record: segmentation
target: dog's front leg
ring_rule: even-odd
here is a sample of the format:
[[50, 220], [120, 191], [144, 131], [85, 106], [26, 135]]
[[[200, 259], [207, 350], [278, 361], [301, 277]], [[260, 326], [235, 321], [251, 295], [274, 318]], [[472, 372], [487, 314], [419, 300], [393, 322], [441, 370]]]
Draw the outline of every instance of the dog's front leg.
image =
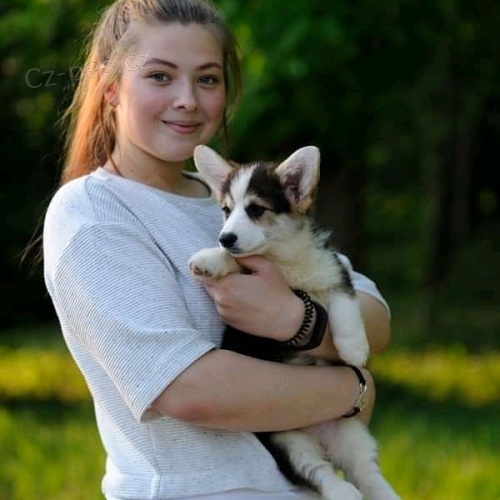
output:
[[369, 347], [359, 302], [357, 298], [343, 292], [335, 291], [330, 296], [328, 307], [328, 311], [330, 326], [332, 331], [334, 344], [337, 349], [342, 360], [347, 363], [357, 366], [364, 366], [369, 356]]
[[195, 253], [188, 262], [189, 267], [192, 273], [197, 276], [216, 278], [220, 278], [229, 274], [237, 272], [241, 272], [242, 268], [231, 255], [221, 248], [216, 247], [203, 249]]

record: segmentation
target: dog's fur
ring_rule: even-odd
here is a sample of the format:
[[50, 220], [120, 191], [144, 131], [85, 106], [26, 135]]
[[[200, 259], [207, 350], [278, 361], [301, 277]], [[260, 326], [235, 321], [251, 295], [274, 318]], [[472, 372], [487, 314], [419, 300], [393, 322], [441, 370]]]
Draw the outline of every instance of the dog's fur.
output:
[[[188, 264], [194, 275], [221, 277], [230, 273], [243, 271], [233, 257], [259, 254], [265, 256], [275, 263], [291, 288], [304, 290], [327, 310], [335, 345], [343, 362], [361, 367], [367, 362], [369, 350], [359, 305], [347, 271], [337, 253], [326, 246], [327, 234], [316, 230], [307, 214], [312, 205], [319, 180], [320, 153], [316, 146], [301, 148], [280, 164], [259, 162], [245, 165], [230, 164], [208, 146], [196, 146], [194, 154], [195, 165], [217, 196], [226, 217], [219, 239], [221, 247], [204, 249], [193, 255]], [[377, 445], [364, 424], [357, 418], [341, 419], [299, 430], [257, 434], [273, 455], [284, 474], [294, 483], [306, 485], [327, 500], [395, 500], [399, 498], [382, 475], [377, 464]], [[282, 343], [229, 329], [225, 332], [222, 347], [258, 358], [296, 364], [325, 364], [309, 355], [285, 348]], [[343, 471], [345, 480], [336, 473], [337, 468]]]

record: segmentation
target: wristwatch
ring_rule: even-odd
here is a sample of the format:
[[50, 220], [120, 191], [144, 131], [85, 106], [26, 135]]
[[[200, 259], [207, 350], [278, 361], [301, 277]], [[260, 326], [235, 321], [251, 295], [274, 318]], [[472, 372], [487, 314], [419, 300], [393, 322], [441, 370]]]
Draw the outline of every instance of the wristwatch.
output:
[[358, 379], [359, 383], [359, 391], [356, 397], [354, 404], [353, 409], [344, 415], [343, 414], [343, 418], [349, 418], [354, 416], [358, 414], [366, 408], [368, 403], [367, 392], [367, 387], [366, 380], [363, 375], [360, 369], [355, 366], [351, 365], [344, 365], [350, 368], [354, 371]]

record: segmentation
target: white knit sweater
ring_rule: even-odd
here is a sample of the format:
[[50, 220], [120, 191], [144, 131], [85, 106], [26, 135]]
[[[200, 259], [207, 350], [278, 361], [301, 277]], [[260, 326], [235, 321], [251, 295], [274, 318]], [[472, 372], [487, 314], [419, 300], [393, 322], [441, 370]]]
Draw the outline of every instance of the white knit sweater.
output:
[[[187, 259], [201, 248], [215, 246], [221, 225], [220, 209], [213, 198], [187, 198], [164, 192], [99, 170], [91, 174], [73, 181], [60, 188], [51, 201], [46, 217], [44, 231], [45, 278], [68, 348], [85, 377], [93, 398], [99, 432], [108, 457], [103, 489], [110, 496], [134, 499], [164, 499], [244, 488], [273, 492], [289, 490], [293, 488], [280, 473], [269, 453], [251, 433], [212, 430], [194, 426], [151, 411], [150, 404], [179, 374], [206, 352], [220, 345], [223, 328], [211, 299], [200, 284], [192, 278], [187, 266]], [[355, 287], [383, 301], [374, 284], [364, 276], [353, 273]]]

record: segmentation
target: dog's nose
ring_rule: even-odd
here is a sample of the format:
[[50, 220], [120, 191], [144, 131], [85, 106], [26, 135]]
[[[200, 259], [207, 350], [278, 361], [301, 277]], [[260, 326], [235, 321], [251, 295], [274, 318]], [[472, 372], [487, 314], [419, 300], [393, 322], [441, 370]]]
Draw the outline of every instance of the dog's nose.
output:
[[224, 233], [220, 235], [219, 240], [220, 244], [225, 248], [229, 248], [233, 247], [237, 240], [237, 235], [233, 233]]

